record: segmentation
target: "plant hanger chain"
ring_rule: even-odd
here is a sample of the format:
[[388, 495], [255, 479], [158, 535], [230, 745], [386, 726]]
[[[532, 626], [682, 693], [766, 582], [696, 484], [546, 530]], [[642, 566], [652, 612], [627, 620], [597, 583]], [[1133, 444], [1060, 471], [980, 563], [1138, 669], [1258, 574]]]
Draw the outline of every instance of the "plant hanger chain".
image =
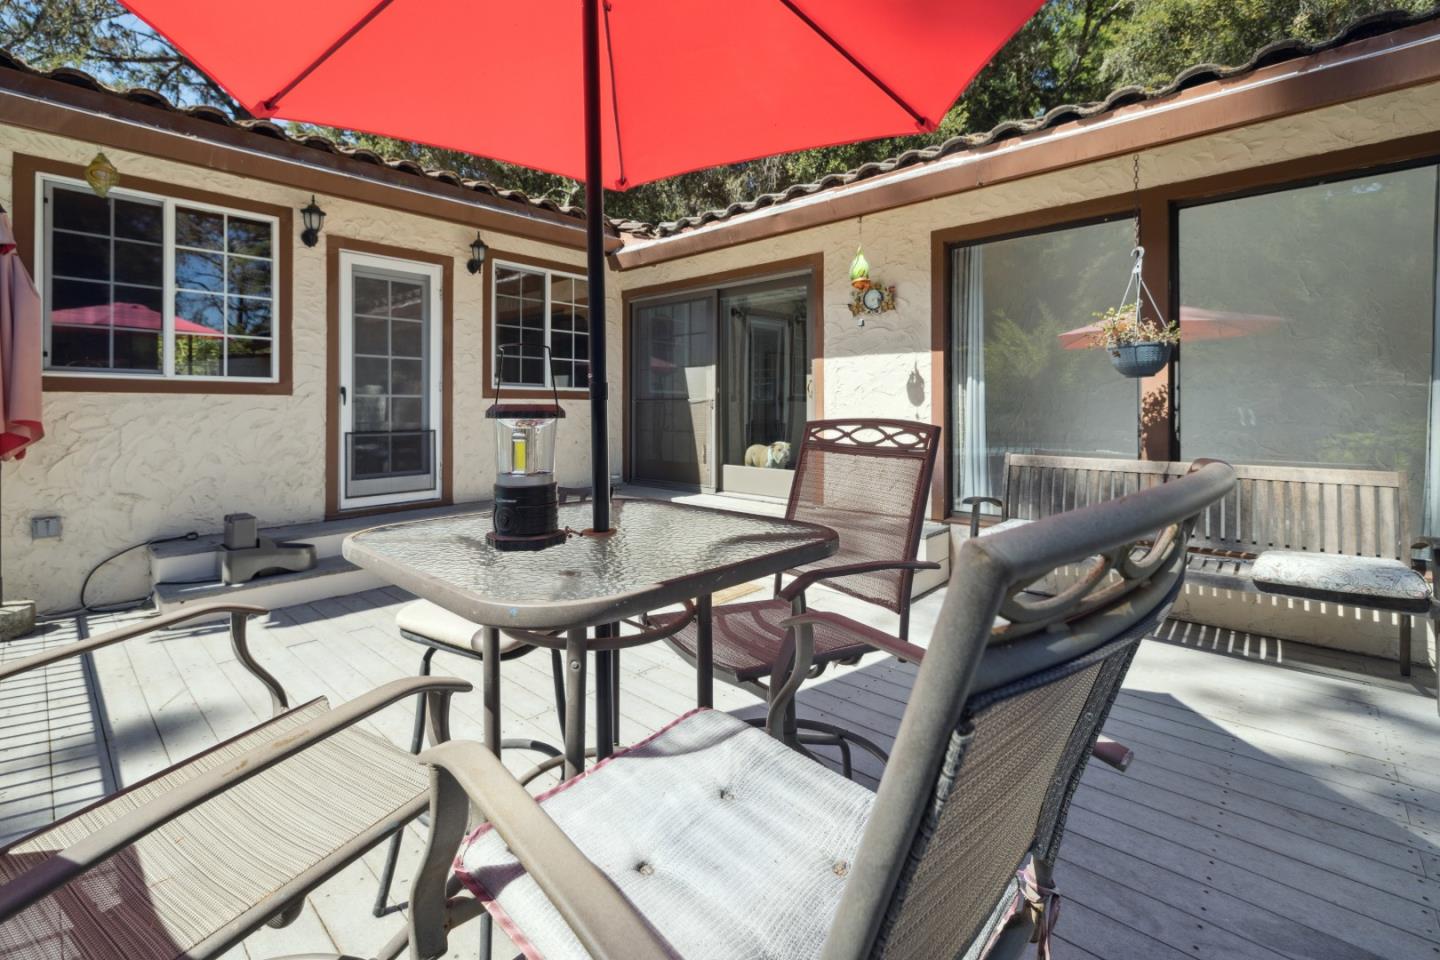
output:
[[1155, 316], [1156, 321], [1162, 328], [1166, 326], [1164, 317], [1154, 297], [1143, 278], [1144, 248], [1141, 244], [1140, 229], [1141, 202], [1140, 185], [1140, 154], [1137, 152], [1132, 155], [1132, 170], [1134, 201], [1134, 243], [1131, 253], [1133, 264], [1118, 306], [1123, 307], [1127, 304], [1133, 288], [1135, 297], [1134, 320], [1138, 327], [1141, 319], [1142, 298], [1149, 301]]

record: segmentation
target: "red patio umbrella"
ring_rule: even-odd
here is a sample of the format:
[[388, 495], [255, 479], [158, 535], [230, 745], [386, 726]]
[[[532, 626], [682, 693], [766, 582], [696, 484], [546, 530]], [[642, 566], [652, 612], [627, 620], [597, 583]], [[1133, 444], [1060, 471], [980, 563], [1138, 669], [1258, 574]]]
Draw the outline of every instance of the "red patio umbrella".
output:
[[[1040, 5], [1041, 0], [784, 0], [529, 0], [327, 0], [323, 3], [267, 0], [222, 4], [177, 0], [122, 0], [253, 114], [366, 131], [490, 157], [581, 179], [586, 183], [590, 302], [604, 304], [603, 187], [621, 189], [681, 172], [805, 148], [933, 130], [976, 73]], [[604, 318], [590, 333], [594, 528], [609, 528]]]

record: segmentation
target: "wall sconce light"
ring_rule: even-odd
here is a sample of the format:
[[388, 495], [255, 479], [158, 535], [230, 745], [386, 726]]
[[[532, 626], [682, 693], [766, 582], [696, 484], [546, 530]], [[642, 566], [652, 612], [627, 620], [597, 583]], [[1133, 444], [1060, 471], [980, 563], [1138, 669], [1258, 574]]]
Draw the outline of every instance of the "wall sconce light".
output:
[[313, 194], [310, 203], [300, 210], [303, 226], [301, 238], [307, 247], [314, 247], [318, 242], [319, 236], [326, 214], [317, 204]]
[[472, 275], [479, 273], [483, 266], [487, 252], [487, 248], [478, 231], [476, 237], [470, 244], [471, 257], [467, 263], [467, 269]]
[[106, 157], [103, 152], [98, 152], [84, 170], [84, 178], [95, 194], [101, 198], [105, 198], [112, 187], [118, 184], [120, 177], [117, 169]]

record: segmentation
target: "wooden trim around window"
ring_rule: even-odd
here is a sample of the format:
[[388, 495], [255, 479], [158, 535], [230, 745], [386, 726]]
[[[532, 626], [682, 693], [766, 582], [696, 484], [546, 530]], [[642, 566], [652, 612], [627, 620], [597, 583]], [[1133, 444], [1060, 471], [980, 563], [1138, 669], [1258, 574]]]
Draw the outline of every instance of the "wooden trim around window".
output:
[[[273, 382], [215, 380], [183, 380], [156, 375], [110, 376], [63, 375], [46, 372], [42, 377], [43, 391], [144, 394], [285, 395], [292, 394], [293, 362], [293, 214], [290, 208], [124, 175], [120, 186], [182, 202], [191, 201], [274, 217], [278, 222], [278, 248], [275, 252], [275, 285], [280, 301], [276, 314], [273, 344], [278, 356], [278, 379]], [[12, 188], [13, 219], [17, 248], [23, 264], [35, 265], [35, 245], [41, 218], [36, 208], [37, 181], [45, 175], [84, 180], [84, 167], [25, 154], [14, 154]], [[44, 290], [44, 277], [35, 276], [36, 286]]]
[[[454, 257], [446, 255], [404, 248], [326, 233], [322, 235], [326, 246], [326, 412], [324, 427], [325, 471], [325, 517], [329, 519], [345, 516], [377, 515], [453, 503], [454, 449], [454, 385], [458, 374], [454, 361]], [[339, 493], [342, 464], [338, 426], [340, 421], [339, 389], [340, 381], [340, 314], [341, 252], [346, 251], [440, 265], [441, 269], [442, 398], [440, 416], [443, 434], [441, 446], [443, 465], [438, 499], [377, 506], [341, 509]]]
[[951, 361], [950, 318], [953, 310], [949, 252], [958, 246], [1077, 226], [1123, 216], [1134, 212], [1134, 197], [1116, 196], [1028, 212], [1004, 218], [937, 230], [931, 233], [931, 423], [941, 427], [942, 453], [937, 462], [932, 481], [931, 519], [943, 519], [949, 515], [950, 478], [953, 474], [953, 432], [951, 418], [953, 372]]
[[[558, 272], [583, 279], [587, 277], [586, 266], [563, 263], [499, 250], [490, 247], [481, 270], [482, 290], [483, 357], [482, 366], [482, 397], [493, 398], [497, 395], [493, 382], [494, 328], [492, 314], [494, 303], [494, 270], [497, 261], [504, 261], [518, 266]], [[506, 396], [552, 395], [551, 390], [541, 387], [514, 387], [506, 386]], [[572, 388], [555, 391], [561, 399], [584, 399], [589, 397], [588, 389]], [[589, 321], [593, 325], [596, 321], [596, 310], [588, 295], [587, 280], [587, 301]], [[606, 312], [603, 308], [600, 312], [601, 323], [606, 321]], [[607, 281], [611, 272], [607, 270]]]
[[823, 419], [824, 403], [825, 318], [824, 253], [818, 252], [798, 257], [749, 265], [738, 268], [621, 291], [622, 414], [621, 423], [622, 468], [623, 478], [628, 482], [633, 479], [631, 443], [631, 377], [630, 362], [632, 308], [635, 302], [692, 291], [699, 293], [790, 273], [808, 272], [810, 277], [810, 294], [811, 378], [813, 386], [813, 419]]

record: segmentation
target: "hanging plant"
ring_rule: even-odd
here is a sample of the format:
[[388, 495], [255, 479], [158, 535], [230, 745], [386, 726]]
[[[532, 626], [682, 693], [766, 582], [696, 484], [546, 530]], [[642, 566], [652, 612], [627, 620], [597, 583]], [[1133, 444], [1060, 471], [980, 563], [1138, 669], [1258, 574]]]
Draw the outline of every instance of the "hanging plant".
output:
[[1147, 318], [1142, 315], [1139, 300], [1096, 313], [1096, 330], [1091, 339], [1092, 345], [1107, 351], [1116, 370], [1126, 377], [1135, 378], [1153, 375], [1163, 369], [1169, 361], [1172, 347], [1181, 340], [1179, 326]]

